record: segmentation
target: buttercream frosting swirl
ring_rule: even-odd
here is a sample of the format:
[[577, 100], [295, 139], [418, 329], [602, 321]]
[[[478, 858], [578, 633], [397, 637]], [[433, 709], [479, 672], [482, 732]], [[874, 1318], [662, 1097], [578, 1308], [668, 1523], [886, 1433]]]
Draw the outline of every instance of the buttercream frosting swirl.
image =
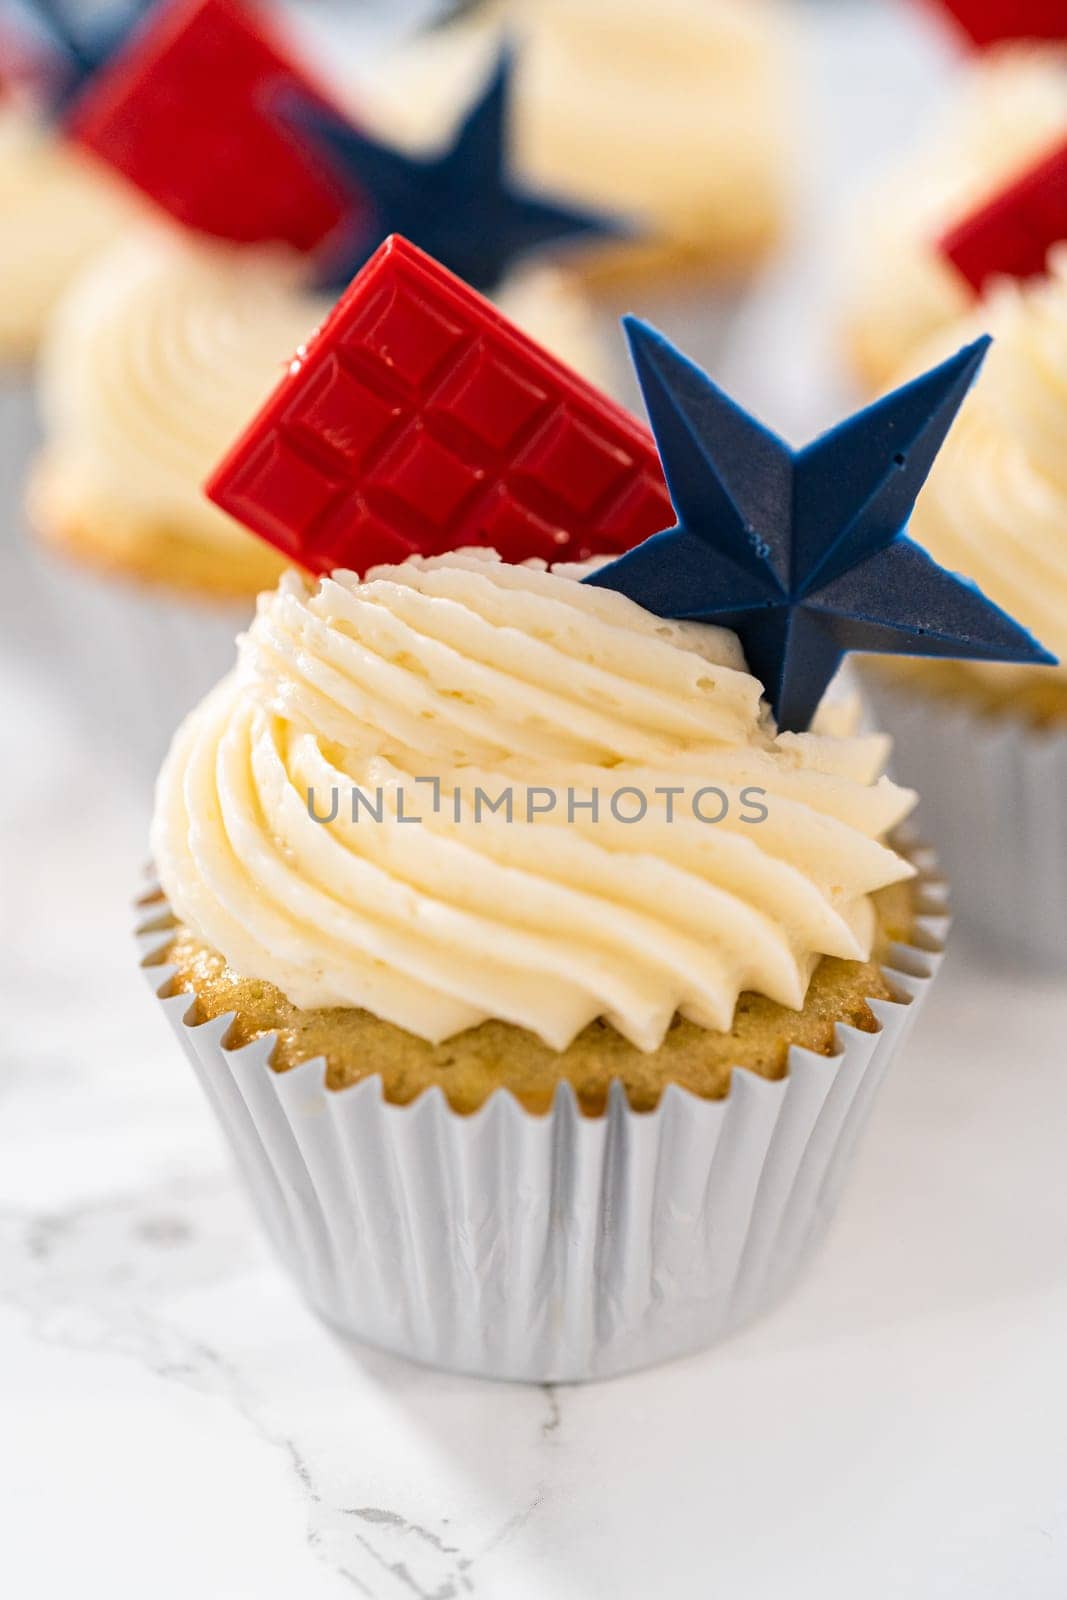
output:
[[[871, 893], [913, 871], [884, 840], [915, 799], [880, 775], [887, 751], [882, 738], [776, 735], [734, 635], [710, 626], [660, 620], [617, 593], [578, 584], [571, 570], [507, 566], [486, 552], [464, 552], [310, 583], [292, 572], [260, 600], [235, 670], [179, 729], [158, 783], [152, 850], [174, 912], [243, 975], [274, 982], [297, 1006], [358, 1006], [434, 1042], [491, 1017], [525, 1027], [559, 1050], [600, 1015], [642, 1050], [655, 1049], [677, 1011], [706, 1028], [729, 1028], [739, 993], [750, 988], [798, 1009], [820, 955], [867, 959], [875, 931]], [[477, 810], [477, 791], [495, 801], [512, 791], [515, 812]], [[356, 788], [382, 820], [349, 801]], [[627, 792], [616, 816], [609, 797]]]
[[880, 385], [924, 342], [967, 310], [970, 291], [952, 266], [937, 251], [937, 241], [944, 232], [1067, 135], [1067, 47], [1012, 44], [989, 52], [969, 66], [965, 89], [934, 136], [904, 166], [857, 207], [847, 259], [846, 318], [854, 354], [869, 380]]
[[205, 564], [250, 592], [278, 577], [281, 560], [203, 497], [203, 482], [227, 446], [252, 417], [329, 304], [299, 290], [296, 261], [286, 255], [198, 243], [163, 224], [137, 229], [99, 258], [65, 296], [54, 318], [42, 354], [41, 383], [48, 470], [64, 506], [110, 545], [109, 558], [153, 576], [150, 540], [165, 537], [170, 581], [200, 580]]
[[[1014, 616], [1063, 661], [1067, 655], [1067, 253], [1062, 246], [1051, 256], [1048, 277], [1025, 284], [1001, 282], [978, 312], [940, 338], [925, 354], [921, 367], [987, 328], [994, 336], [993, 345], [915, 507], [910, 532], [942, 564], [969, 574], [988, 596]], [[1032, 675], [1034, 668], [983, 668], [968, 663], [968, 670], [992, 673], [1001, 681], [1010, 673]]]
[[137, 203], [103, 166], [63, 142], [21, 102], [13, 98], [0, 109], [0, 350], [16, 355], [31, 355], [54, 303], [74, 275], [136, 214]]

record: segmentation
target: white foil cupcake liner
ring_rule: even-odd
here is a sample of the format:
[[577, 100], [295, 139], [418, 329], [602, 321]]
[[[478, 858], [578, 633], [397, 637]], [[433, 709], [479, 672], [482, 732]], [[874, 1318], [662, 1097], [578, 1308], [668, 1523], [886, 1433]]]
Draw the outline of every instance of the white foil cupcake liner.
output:
[[968, 933], [999, 959], [1052, 971], [1067, 971], [1067, 733], [1035, 729], [1014, 718], [984, 715], [966, 704], [920, 694], [865, 674], [863, 689], [877, 724], [893, 737], [892, 775], [920, 792], [917, 824], [935, 848], [953, 887], [953, 916]]
[[13, 557], [13, 546], [22, 539], [24, 526], [23, 495], [26, 472], [37, 444], [38, 424], [34, 392], [30, 371], [17, 368], [0, 376], [0, 513], [3, 519], [0, 540], [0, 568], [5, 571]]
[[64, 676], [59, 659], [62, 642], [60, 619], [56, 614], [50, 565], [30, 533], [25, 508], [25, 486], [29, 468], [39, 443], [40, 425], [31, 371], [28, 366], [0, 373], [0, 608], [0, 632], [3, 648], [15, 668], [65, 694]]
[[[838, 1053], [830, 1058], [793, 1048], [787, 1077], [773, 1082], [739, 1069], [726, 1099], [709, 1102], [671, 1085], [654, 1113], [635, 1113], [616, 1082], [603, 1116], [583, 1116], [570, 1086], [560, 1086], [549, 1114], [533, 1116], [501, 1089], [475, 1115], [456, 1115], [436, 1087], [406, 1107], [385, 1102], [377, 1077], [339, 1092], [326, 1089], [321, 1059], [278, 1074], [269, 1067], [273, 1037], [230, 1051], [225, 1044], [232, 1015], [196, 1025], [189, 993], [159, 998], [225, 1132], [276, 1250], [316, 1310], [345, 1335], [424, 1364], [472, 1375], [537, 1383], [603, 1379], [703, 1349], [772, 1305], [787, 1290], [825, 1231], [882, 1079], [911, 1028], [938, 964], [947, 924], [944, 886], [923, 880], [915, 945], [894, 947], [887, 973], [897, 1001], [871, 1000], [879, 1032], [838, 1026]], [[155, 992], [165, 991], [171, 971], [155, 964], [144, 969]], [[161, 948], [157, 922], [144, 936], [146, 952]], [[914, 858], [928, 872], [932, 861], [917, 851]]]
[[54, 556], [49, 560], [50, 598], [68, 690], [83, 720], [147, 788], [154, 780], [178, 723], [236, 663], [238, 633], [252, 621], [254, 603], [231, 604], [200, 602], [118, 578], [113, 579]]

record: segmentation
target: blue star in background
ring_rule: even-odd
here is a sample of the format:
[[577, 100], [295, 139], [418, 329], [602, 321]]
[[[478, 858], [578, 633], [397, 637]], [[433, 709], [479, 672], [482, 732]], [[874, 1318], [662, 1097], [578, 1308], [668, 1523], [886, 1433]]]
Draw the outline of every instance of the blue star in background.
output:
[[547, 243], [571, 237], [622, 233], [626, 230], [617, 221], [539, 197], [510, 179], [508, 138], [511, 56], [503, 51], [484, 93], [467, 114], [451, 144], [441, 152], [425, 156], [409, 154], [375, 140], [337, 114], [288, 93], [275, 104], [276, 113], [301, 135], [315, 140], [357, 197], [369, 202], [372, 216], [360, 215], [347, 236], [335, 244], [320, 280], [324, 288], [344, 288], [385, 237], [395, 232], [405, 236], [477, 289], [491, 289], [501, 281], [513, 261]]
[[763, 684], [781, 730], [806, 730], [845, 652], [855, 651], [1051, 664], [1056, 660], [969, 581], [938, 566], [905, 532], [914, 503], [991, 341], [986, 337], [838, 426], [803, 450], [795, 451], [749, 416], [656, 330], [636, 318], [626, 318], [627, 335], [678, 522], [588, 577], [586, 582], [619, 591], [658, 616], [714, 622], [738, 633], [750, 668]]
[[23, 9], [58, 58], [59, 67], [52, 85], [51, 106], [56, 116], [65, 112], [83, 86], [125, 42], [132, 29], [156, 0], [125, 0], [124, 4], [109, 7], [103, 15], [93, 20], [86, 20], [75, 0], [20, 0]]

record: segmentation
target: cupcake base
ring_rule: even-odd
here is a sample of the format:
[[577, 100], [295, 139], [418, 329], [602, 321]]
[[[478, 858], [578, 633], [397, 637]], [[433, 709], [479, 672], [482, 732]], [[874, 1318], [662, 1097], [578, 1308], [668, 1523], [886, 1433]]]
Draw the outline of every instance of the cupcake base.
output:
[[[501, 1090], [471, 1116], [458, 1115], [435, 1087], [407, 1106], [385, 1101], [379, 1077], [330, 1091], [321, 1058], [280, 1073], [271, 1068], [272, 1035], [229, 1050], [232, 1013], [198, 1025], [188, 993], [169, 994], [170, 968], [149, 964], [145, 971], [223, 1126], [269, 1234], [311, 1303], [331, 1323], [359, 1340], [429, 1365], [475, 1375], [535, 1382], [585, 1381], [615, 1375], [703, 1349], [775, 1302], [792, 1283], [825, 1230], [885, 1070], [909, 1031], [938, 963], [945, 926], [943, 889], [923, 881], [918, 894], [915, 945], [893, 947], [886, 970], [895, 998], [870, 1001], [879, 1032], [837, 1027], [837, 1053], [828, 1057], [793, 1047], [786, 1076], [772, 1081], [738, 1069], [725, 1098], [705, 1101], [672, 1084], [651, 1113], [632, 1110], [620, 1083], [613, 1083], [602, 1116], [584, 1116], [569, 1083], [558, 1088], [548, 1113], [534, 1116]], [[157, 914], [143, 934], [149, 951], [169, 942]]]

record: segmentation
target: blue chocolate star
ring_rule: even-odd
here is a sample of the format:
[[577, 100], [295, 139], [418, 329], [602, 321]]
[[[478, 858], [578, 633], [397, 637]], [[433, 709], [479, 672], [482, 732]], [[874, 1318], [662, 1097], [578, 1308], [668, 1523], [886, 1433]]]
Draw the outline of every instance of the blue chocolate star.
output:
[[320, 280], [324, 288], [344, 288], [385, 236], [398, 232], [409, 239], [477, 289], [490, 289], [500, 282], [513, 261], [547, 243], [571, 237], [625, 232], [617, 221], [540, 198], [509, 177], [508, 135], [511, 58], [504, 50], [482, 96], [468, 112], [452, 142], [442, 152], [420, 157], [378, 142], [328, 110], [287, 93], [276, 105], [277, 113], [302, 135], [316, 140], [357, 197], [370, 205], [372, 216], [361, 214], [332, 252]]
[[65, 112], [86, 82], [122, 47], [133, 28], [156, 0], [125, 0], [119, 7], [112, 6], [94, 22], [79, 18], [78, 8], [69, 0], [21, 0], [22, 5], [40, 28], [58, 59], [58, 70], [52, 83], [51, 102], [53, 113], [59, 117]]
[[750, 668], [763, 684], [782, 731], [807, 729], [833, 674], [847, 651], [1053, 664], [1056, 660], [971, 582], [940, 567], [904, 533], [916, 499], [991, 341], [985, 337], [796, 452], [742, 410], [656, 330], [636, 318], [626, 318], [626, 331], [678, 522], [584, 580], [622, 593], [659, 616], [714, 622], [738, 633]]

